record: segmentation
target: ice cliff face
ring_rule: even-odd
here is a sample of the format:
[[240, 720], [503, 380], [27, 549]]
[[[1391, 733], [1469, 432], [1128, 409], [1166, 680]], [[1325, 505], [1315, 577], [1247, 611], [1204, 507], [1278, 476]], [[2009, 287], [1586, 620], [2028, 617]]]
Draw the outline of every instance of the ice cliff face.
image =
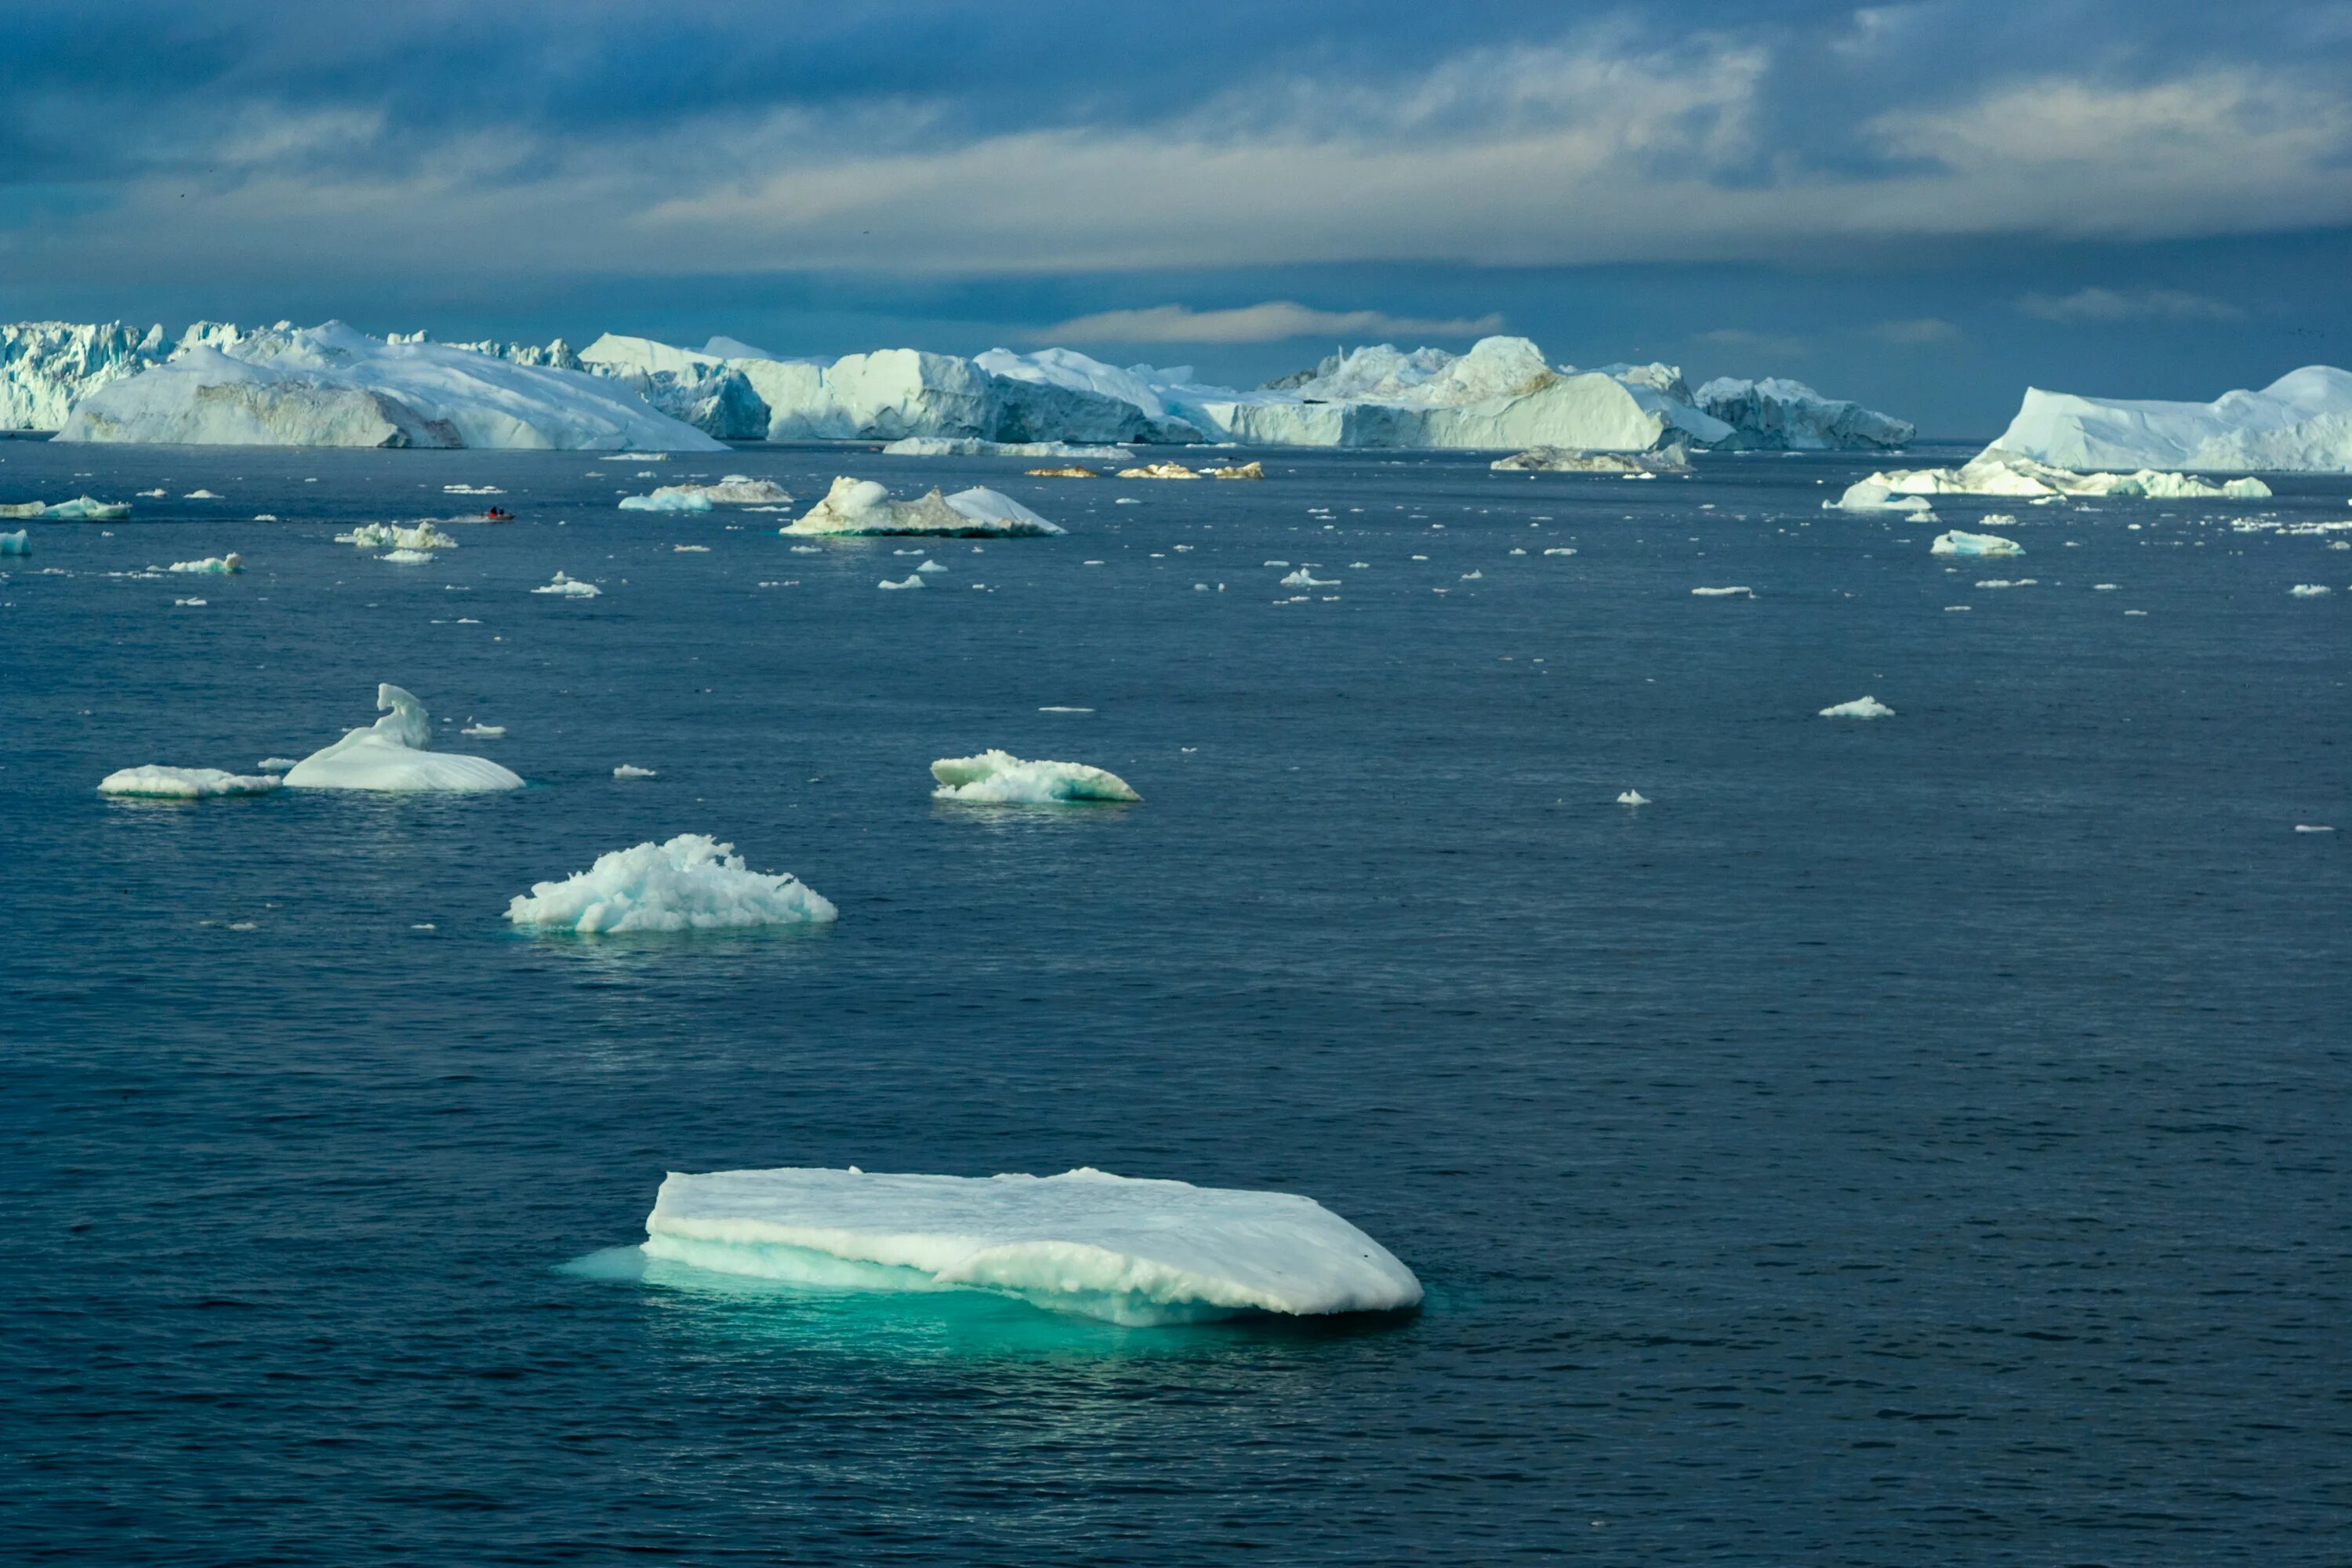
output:
[[68, 441], [359, 447], [410, 447], [614, 450], [639, 448], [720, 450], [719, 441], [656, 411], [632, 392], [601, 377], [500, 358], [469, 349], [405, 340], [386, 342], [332, 322], [303, 331], [274, 329], [241, 335], [223, 347], [188, 346], [169, 362], [100, 388], [75, 406], [58, 438]]
[[74, 405], [95, 390], [143, 371], [164, 357], [165, 348], [161, 327], [139, 330], [121, 322], [93, 325], [47, 321], [0, 325], [0, 429], [57, 430], [64, 425]]
[[1757, 380], [1717, 378], [1700, 385], [1693, 400], [1707, 414], [1731, 426], [1738, 435], [1737, 445], [1748, 449], [1799, 450], [1889, 448], [1907, 444], [1916, 433], [1913, 424], [1866, 408], [1853, 401], [1826, 398], [1801, 382], [1778, 377]]
[[2142, 469], [2352, 471], [2352, 373], [2328, 366], [2308, 366], [2290, 373], [2259, 392], [2234, 390], [2210, 403], [2097, 399], [2030, 387], [2018, 414], [1993, 446], [2067, 468], [2107, 470]]

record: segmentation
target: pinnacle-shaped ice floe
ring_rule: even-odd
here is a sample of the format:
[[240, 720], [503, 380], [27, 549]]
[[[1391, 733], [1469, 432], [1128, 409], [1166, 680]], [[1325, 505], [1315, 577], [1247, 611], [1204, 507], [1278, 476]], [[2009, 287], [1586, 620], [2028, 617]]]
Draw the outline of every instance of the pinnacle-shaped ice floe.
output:
[[984, 1291], [1135, 1327], [1190, 1323], [1255, 1312], [1302, 1316], [1406, 1310], [1422, 1302], [1422, 1287], [1408, 1268], [1363, 1231], [1302, 1194], [1195, 1186], [1185, 1182], [1126, 1178], [1087, 1168], [1048, 1177], [1010, 1173], [983, 1178], [789, 1168], [666, 1176], [646, 1222], [646, 1256], [719, 1272], [782, 1280], [820, 1289], [888, 1292]]
[[510, 900], [507, 916], [513, 923], [587, 933], [700, 931], [833, 922], [838, 916], [835, 905], [790, 874], [754, 872], [731, 846], [704, 835], [681, 834], [662, 844], [647, 842], [599, 856], [590, 868], [559, 881], [541, 882]]
[[845, 476], [835, 479], [827, 495], [803, 516], [780, 531], [794, 535], [919, 534], [967, 537], [1059, 534], [1064, 531], [1009, 497], [978, 486], [944, 498], [936, 488], [912, 502], [893, 500], [880, 483]]
[[428, 792], [471, 793], [520, 789], [522, 778], [488, 758], [431, 752], [430, 719], [420, 700], [400, 687], [379, 685], [378, 708], [388, 711], [370, 728], [357, 729], [296, 764], [285, 776], [286, 787], [411, 793]]
[[100, 794], [121, 796], [173, 799], [188, 799], [260, 795], [277, 791], [284, 781], [277, 774], [238, 775], [221, 770], [151, 764], [119, 770], [106, 776], [97, 787]]
[[1125, 781], [1104, 770], [1085, 764], [1049, 761], [1024, 761], [1001, 750], [993, 749], [972, 756], [935, 760], [930, 768], [938, 785], [934, 799], [981, 804], [1049, 805], [1139, 801], [1141, 797]]

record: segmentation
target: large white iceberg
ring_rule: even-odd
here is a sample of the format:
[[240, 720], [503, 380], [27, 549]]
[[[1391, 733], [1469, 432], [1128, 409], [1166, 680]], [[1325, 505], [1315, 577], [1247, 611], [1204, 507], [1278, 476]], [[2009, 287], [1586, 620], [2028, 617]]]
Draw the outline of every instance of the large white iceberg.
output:
[[613, 450], [635, 447], [698, 451], [723, 450], [719, 441], [652, 408], [634, 392], [596, 375], [515, 362], [446, 345], [375, 339], [336, 321], [310, 330], [268, 330], [245, 335], [225, 347], [191, 346], [166, 363], [97, 389], [76, 405], [58, 437], [68, 441], [395, 447], [414, 447]]
[[110, 795], [173, 799], [189, 799], [259, 795], [276, 791], [284, 781], [276, 774], [241, 775], [215, 769], [150, 764], [119, 770], [107, 775], [98, 785], [99, 793]]
[[2042, 500], [2069, 496], [2154, 499], [2268, 499], [2272, 490], [2258, 479], [2240, 478], [2217, 485], [2187, 474], [2149, 469], [2128, 472], [2084, 472], [2063, 468], [1996, 445], [1981, 451], [1961, 467], [1885, 471], [1873, 474], [1851, 487], [1835, 505], [1849, 510], [1925, 510], [1927, 503], [1916, 498], [1938, 494], [1969, 494]]
[[732, 847], [703, 835], [681, 834], [662, 844], [647, 842], [599, 856], [591, 868], [560, 881], [541, 882], [510, 900], [507, 918], [517, 924], [595, 933], [728, 929], [831, 922], [838, 917], [834, 904], [788, 873], [754, 872]]
[[1064, 530], [1012, 499], [985, 487], [974, 487], [944, 498], [937, 488], [912, 501], [892, 500], [880, 482], [836, 476], [826, 496], [805, 514], [780, 531], [796, 535], [917, 534], [953, 536], [1044, 535], [1063, 533]]
[[992, 749], [972, 756], [936, 760], [931, 765], [936, 799], [968, 803], [1045, 805], [1139, 801], [1141, 797], [1127, 783], [1113, 773], [1089, 765], [1051, 761], [1024, 761], [1001, 750]]
[[284, 777], [286, 787], [400, 792], [486, 792], [521, 788], [524, 781], [511, 771], [484, 757], [431, 752], [430, 718], [420, 701], [404, 689], [383, 683], [378, 689], [378, 708], [388, 711], [371, 727], [352, 730], [339, 741], [299, 762]]
[[1365, 1232], [1302, 1194], [1195, 1186], [1180, 1181], [1125, 1178], [1088, 1168], [1047, 1177], [1012, 1173], [982, 1178], [790, 1168], [667, 1175], [646, 1222], [646, 1255], [701, 1268], [834, 1290], [917, 1292], [975, 1290], [1015, 1298], [1046, 1308], [1139, 1327], [1193, 1322], [1253, 1313], [1310, 1315], [1404, 1310], [1420, 1305], [1423, 1291], [1410, 1269]]
[[2015, 418], [1993, 445], [2048, 463], [2078, 469], [2136, 469], [2352, 471], [2352, 373], [2330, 366], [2307, 366], [2289, 373], [2259, 392], [2234, 390], [2210, 403], [2101, 399], [2029, 387]]
[[93, 324], [40, 321], [0, 325], [0, 429], [58, 430], [79, 401], [101, 387], [142, 372], [161, 359], [167, 350], [160, 325], [141, 331], [121, 322]]
[[1699, 385], [1694, 396], [1698, 407], [1738, 431], [1740, 447], [1761, 449], [1804, 450], [1886, 448], [1904, 446], [1916, 434], [1913, 425], [1848, 400], [1826, 398], [1803, 383], [1786, 378], [1769, 377], [1757, 380], [1717, 378]]

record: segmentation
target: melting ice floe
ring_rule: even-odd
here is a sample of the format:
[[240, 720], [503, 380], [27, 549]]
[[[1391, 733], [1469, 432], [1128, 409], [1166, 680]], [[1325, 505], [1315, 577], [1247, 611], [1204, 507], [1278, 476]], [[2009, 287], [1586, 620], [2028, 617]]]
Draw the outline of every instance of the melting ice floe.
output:
[[2292, 596], [2301, 598], [2313, 598], [2330, 595], [2333, 590], [2329, 585], [2303, 584], [2293, 585], [2289, 591]]
[[618, 503], [618, 510], [677, 513], [694, 513], [708, 512], [713, 510], [714, 500], [700, 486], [661, 486], [649, 494], [625, 496]]
[[1955, 530], [1937, 535], [1931, 543], [1931, 554], [1953, 557], [2004, 557], [2023, 555], [2024, 550], [2014, 541], [2000, 535], [1976, 533]]
[[0, 518], [25, 518], [52, 521], [112, 521], [128, 520], [132, 510], [128, 502], [103, 502], [85, 495], [66, 501], [56, 503], [29, 502], [0, 504]]
[[279, 788], [283, 780], [275, 774], [240, 775], [215, 769], [178, 767], [151, 764], [120, 770], [106, 776], [98, 786], [99, 793], [111, 795], [177, 799], [189, 799], [267, 794]]
[[921, 589], [926, 586], [920, 574], [911, 574], [902, 581], [881, 580], [877, 586], [884, 591], [899, 591], [912, 589]]
[[412, 793], [424, 792], [475, 793], [520, 788], [522, 778], [488, 758], [431, 752], [431, 720], [419, 700], [400, 687], [379, 685], [378, 708], [388, 711], [371, 727], [351, 731], [342, 739], [300, 761], [284, 776], [287, 787]]
[[612, 770], [612, 776], [618, 780], [649, 779], [658, 776], [657, 771], [624, 763]]
[[335, 535], [335, 542], [353, 544], [367, 549], [391, 549], [412, 551], [425, 551], [457, 548], [457, 541], [439, 530], [432, 520], [425, 520], [411, 527], [377, 522], [361, 524], [346, 533]]
[[1853, 700], [1831, 706], [1820, 710], [1819, 716], [1835, 719], [1872, 720], [1892, 716], [1895, 713], [1892, 708], [1881, 703], [1873, 696], [1866, 696]]
[[1339, 580], [1321, 580], [1313, 578], [1307, 567], [1300, 567], [1280, 579], [1280, 585], [1289, 587], [1316, 587], [1339, 585]]
[[167, 570], [178, 574], [229, 574], [241, 573], [243, 569], [241, 555], [233, 552], [222, 556], [171, 563]]
[[1193, 1186], [1184, 1182], [1125, 1178], [1086, 1168], [1045, 1178], [1018, 1173], [979, 1178], [790, 1168], [666, 1176], [646, 1222], [646, 1255], [728, 1274], [778, 1279], [823, 1289], [908, 1292], [980, 1290], [1135, 1327], [1194, 1322], [1253, 1312], [1305, 1315], [1402, 1310], [1420, 1305], [1423, 1291], [1410, 1269], [1364, 1232], [1305, 1195]]
[[1616, 797], [1616, 803], [1626, 806], [1639, 806], [1650, 804], [1649, 799], [1640, 794], [1637, 790], [1628, 789]]
[[880, 448], [884, 456], [910, 457], [988, 456], [1121, 461], [1131, 458], [1134, 453], [1126, 447], [1075, 444], [1060, 441], [1002, 442], [972, 437], [911, 436], [890, 442]]
[[12, 532], [0, 532], [0, 555], [11, 555], [23, 556], [30, 554], [28, 531], [19, 530]]
[[782, 532], [804, 535], [877, 534], [931, 534], [966, 537], [1058, 534], [1064, 531], [1009, 497], [980, 486], [944, 498], [936, 488], [912, 502], [892, 500], [882, 484], [845, 476], [835, 479], [827, 496]]
[[1051, 761], [1024, 761], [995, 748], [971, 757], [940, 759], [930, 765], [936, 783], [935, 800], [985, 804], [1047, 805], [1140, 801], [1138, 793], [1115, 774], [1089, 765]]
[[2062, 468], [1997, 445], [1987, 448], [1960, 468], [1895, 470], [1875, 473], [1849, 488], [1839, 500], [1822, 505], [1849, 510], [1925, 510], [1925, 495], [1968, 494], [2047, 500], [2068, 496], [2165, 499], [2265, 500], [2273, 493], [2261, 480], [2248, 477], [2216, 485], [2186, 474], [2143, 469], [2131, 473], [2080, 472]]
[[1727, 597], [1743, 596], [1751, 598], [1755, 596], [1752, 588], [1745, 585], [1727, 585], [1724, 586], [1705, 586], [1696, 587], [1691, 590], [1693, 596], [1710, 597]]
[[1644, 476], [1656, 473], [1685, 473], [1690, 470], [1687, 447], [1677, 441], [1654, 452], [1594, 452], [1540, 446], [1491, 462], [1490, 469], [1504, 472], [1562, 472]]
[[601, 590], [593, 584], [572, 578], [559, 569], [549, 584], [530, 589], [531, 594], [575, 598], [590, 598], [600, 596]]
[[662, 844], [647, 842], [599, 856], [590, 868], [560, 881], [541, 882], [510, 900], [507, 918], [515, 924], [594, 933], [730, 929], [833, 922], [838, 916], [834, 904], [788, 873], [755, 873], [730, 845], [703, 835], [681, 834]]

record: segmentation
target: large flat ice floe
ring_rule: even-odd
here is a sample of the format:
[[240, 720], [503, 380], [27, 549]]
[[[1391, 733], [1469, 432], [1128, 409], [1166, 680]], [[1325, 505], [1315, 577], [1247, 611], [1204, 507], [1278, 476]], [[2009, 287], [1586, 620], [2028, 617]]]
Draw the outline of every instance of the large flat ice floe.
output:
[[1065, 531], [1011, 498], [981, 486], [943, 497], [936, 488], [915, 500], [894, 500], [881, 483], [844, 476], [835, 478], [826, 496], [782, 532], [798, 535], [852, 535], [913, 534], [978, 537], [1060, 534]]
[[730, 845], [703, 835], [681, 834], [662, 844], [647, 842], [599, 856], [591, 868], [560, 881], [541, 882], [510, 900], [507, 918], [515, 924], [593, 934], [654, 931], [667, 932], [827, 923], [838, 918], [835, 906], [789, 873], [757, 873]]
[[431, 752], [431, 721], [421, 701], [402, 688], [380, 684], [377, 707], [387, 711], [373, 727], [352, 730], [341, 740], [300, 761], [284, 776], [286, 787], [413, 793], [431, 792], [472, 793], [520, 789], [525, 782], [511, 771], [484, 757]]
[[110, 795], [165, 799], [195, 799], [268, 794], [279, 788], [284, 781], [277, 774], [241, 775], [215, 769], [150, 764], [119, 770], [107, 775], [98, 785], [99, 793]]
[[1050, 761], [1025, 761], [1001, 750], [993, 749], [972, 756], [936, 760], [931, 765], [937, 800], [1006, 805], [1048, 805], [1139, 802], [1141, 797], [1123, 779], [1102, 769], [1084, 764]]
[[1938, 535], [1931, 542], [1930, 552], [1934, 555], [1956, 557], [2004, 557], [2023, 555], [2023, 548], [2016, 542], [2003, 536], [1953, 530]]
[[2259, 500], [2271, 498], [2272, 490], [2258, 479], [2243, 477], [2215, 484], [2189, 474], [2145, 469], [2130, 472], [2083, 472], [2063, 468], [1996, 445], [1987, 448], [1961, 467], [1876, 472], [1850, 487], [1839, 500], [1823, 505], [1849, 510], [1925, 510], [1927, 496], [1948, 494], [1992, 496], [2044, 501], [2063, 497]]
[[373, 338], [337, 321], [309, 330], [270, 330], [246, 334], [222, 347], [191, 345], [165, 363], [100, 387], [76, 405], [58, 437], [67, 441], [381, 447], [461, 447], [614, 450], [631, 447], [710, 452], [725, 448], [709, 435], [656, 411], [631, 388], [583, 372], [519, 363], [463, 348]]
[[128, 520], [132, 510], [129, 502], [105, 502], [84, 495], [66, 501], [53, 503], [33, 502], [0, 504], [0, 517], [66, 521], [112, 521]]
[[1154, 1326], [1259, 1313], [1307, 1316], [1406, 1310], [1421, 1304], [1423, 1289], [1407, 1267], [1360, 1229], [1304, 1195], [1194, 1186], [1185, 1182], [1126, 1178], [1084, 1168], [1048, 1177], [1013, 1173], [981, 1178], [788, 1168], [666, 1176], [646, 1222], [646, 1255], [715, 1271], [838, 1291], [987, 1291], [1126, 1325]]
[[2210, 403], [2104, 399], [2029, 388], [2013, 420], [1994, 446], [2052, 464], [2082, 469], [2137, 469], [2352, 471], [2352, 373], [2330, 366], [2308, 366], [2291, 372], [2260, 391], [2234, 390]]

